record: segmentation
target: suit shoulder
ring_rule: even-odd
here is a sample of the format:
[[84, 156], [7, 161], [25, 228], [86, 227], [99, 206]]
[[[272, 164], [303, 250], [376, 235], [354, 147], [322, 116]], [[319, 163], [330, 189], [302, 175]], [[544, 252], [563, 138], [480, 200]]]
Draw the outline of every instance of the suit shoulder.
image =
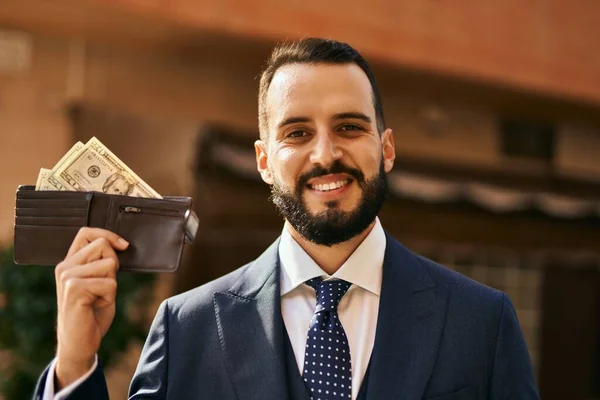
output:
[[439, 264], [420, 255], [416, 255], [419, 262], [427, 271], [430, 277], [448, 296], [448, 302], [447, 315], [452, 324], [471, 327], [474, 331], [484, 327], [491, 332], [496, 332], [505, 306], [510, 300], [503, 292], [485, 285]]
[[426, 269], [429, 275], [436, 284], [446, 288], [455, 298], [462, 298], [466, 300], [475, 300], [489, 302], [502, 302], [505, 296], [503, 292], [483, 284], [448, 268], [421, 255], [415, 254], [415, 256], [422, 267]]
[[171, 297], [164, 301], [162, 306], [167, 313], [181, 320], [187, 316], [194, 316], [201, 320], [210, 312], [214, 317], [214, 302], [215, 294], [220, 293], [230, 294], [234, 296], [252, 296], [255, 291], [260, 289], [260, 285], [264, 284], [265, 280], [277, 270], [279, 238], [256, 259], [225, 275], [191, 290]]
[[169, 309], [172, 311], [180, 309], [200, 309], [206, 306], [212, 308], [214, 294], [218, 292], [227, 292], [243, 275], [252, 262], [247, 264], [229, 273], [214, 280], [197, 287], [171, 297], [167, 299]]

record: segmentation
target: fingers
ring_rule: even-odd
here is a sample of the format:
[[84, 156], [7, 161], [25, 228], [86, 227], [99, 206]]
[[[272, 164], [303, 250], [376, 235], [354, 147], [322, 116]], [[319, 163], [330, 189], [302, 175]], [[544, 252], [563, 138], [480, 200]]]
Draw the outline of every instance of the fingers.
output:
[[58, 276], [61, 272], [72, 267], [89, 263], [104, 258], [111, 258], [115, 260], [118, 265], [118, 257], [108, 241], [104, 236], [96, 239], [67, 258], [57, 265], [56, 270]]
[[73, 277], [66, 281], [64, 290], [65, 300], [64, 304], [71, 304], [78, 303], [81, 305], [91, 305], [94, 307], [104, 307], [115, 302], [117, 283], [115, 279], [109, 278], [87, 278]]
[[58, 292], [59, 293], [69, 279], [75, 278], [100, 277], [116, 278], [116, 272], [119, 267], [119, 260], [109, 241], [104, 237], [99, 237], [70, 256], [56, 266], [55, 271], [55, 275]]
[[84, 227], [80, 229], [72, 243], [67, 254], [66, 258], [68, 258], [83, 248], [97, 239], [104, 238], [110, 245], [110, 246], [119, 250], [125, 250], [128, 246], [128, 242], [126, 241], [118, 235], [105, 229], [97, 228]]
[[76, 268], [63, 268], [58, 277], [60, 281], [65, 281], [72, 278], [116, 278], [116, 272], [119, 266], [118, 259], [111, 257], [103, 258], [81, 265]]
[[115, 251], [108, 240], [103, 237], [97, 238], [87, 245], [79, 250], [69, 258], [67, 264], [73, 265], [84, 264], [104, 258], [113, 258], [119, 261]]

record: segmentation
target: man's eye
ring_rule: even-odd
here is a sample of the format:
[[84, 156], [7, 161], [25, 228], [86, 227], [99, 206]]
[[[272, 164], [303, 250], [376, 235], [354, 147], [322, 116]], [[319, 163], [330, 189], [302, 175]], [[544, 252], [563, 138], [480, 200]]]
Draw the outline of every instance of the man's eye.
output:
[[306, 132], [305, 131], [297, 130], [299, 131], [294, 131], [288, 134], [287, 137], [288, 138], [298, 138], [306, 136]]
[[355, 131], [362, 130], [362, 128], [356, 125], [348, 124], [340, 127], [340, 130], [345, 131]]

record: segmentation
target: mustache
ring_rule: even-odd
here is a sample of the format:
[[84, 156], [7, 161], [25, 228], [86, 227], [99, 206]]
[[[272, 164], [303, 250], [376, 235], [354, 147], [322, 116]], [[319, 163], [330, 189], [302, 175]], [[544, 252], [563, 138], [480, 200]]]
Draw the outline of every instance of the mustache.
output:
[[317, 166], [308, 172], [302, 175], [298, 179], [297, 189], [299, 194], [307, 184], [309, 180], [315, 178], [331, 174], [335, 174], [344, 173], [349, 175], [353, 177], [362, 188], [365, 181], [364, 174], [358, 169], [349, 167], [345, 165], [340, 161], [336, 160], [329, 168], [325, 168], [321, 166]]

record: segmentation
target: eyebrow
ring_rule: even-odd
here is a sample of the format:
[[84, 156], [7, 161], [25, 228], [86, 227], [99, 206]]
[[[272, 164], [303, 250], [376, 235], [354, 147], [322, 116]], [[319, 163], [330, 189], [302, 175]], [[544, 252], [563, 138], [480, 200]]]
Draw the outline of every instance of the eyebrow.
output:
[[[331, 120], [354, 119], [358, 119], [370, 124], [372, 121], [370, 117], [360, 112], [345, 112], [341, 113], [337, 113], [332, 116]], [[311, 122], [311, 118], [307, 117], [297, 116], [299, 117], [289, 117], [280, 122], [277, 127], [279, 129], [287, 125], [295, 123], [304, 123]]]
[[370, 117], [360, 112], [343, 112], [345, 113], [341, 113], [335, 114], [332, 118], [332, 120], [351, 119], [358, 119], [370, 124], [372, 121]]
[[287, 125], [295, 123], [304, 123], [309, 122], [312, 120], [310, 118], [306, 117], [289, 117], [281, 121], [277, 126], [278, 130], [279, 129]]

